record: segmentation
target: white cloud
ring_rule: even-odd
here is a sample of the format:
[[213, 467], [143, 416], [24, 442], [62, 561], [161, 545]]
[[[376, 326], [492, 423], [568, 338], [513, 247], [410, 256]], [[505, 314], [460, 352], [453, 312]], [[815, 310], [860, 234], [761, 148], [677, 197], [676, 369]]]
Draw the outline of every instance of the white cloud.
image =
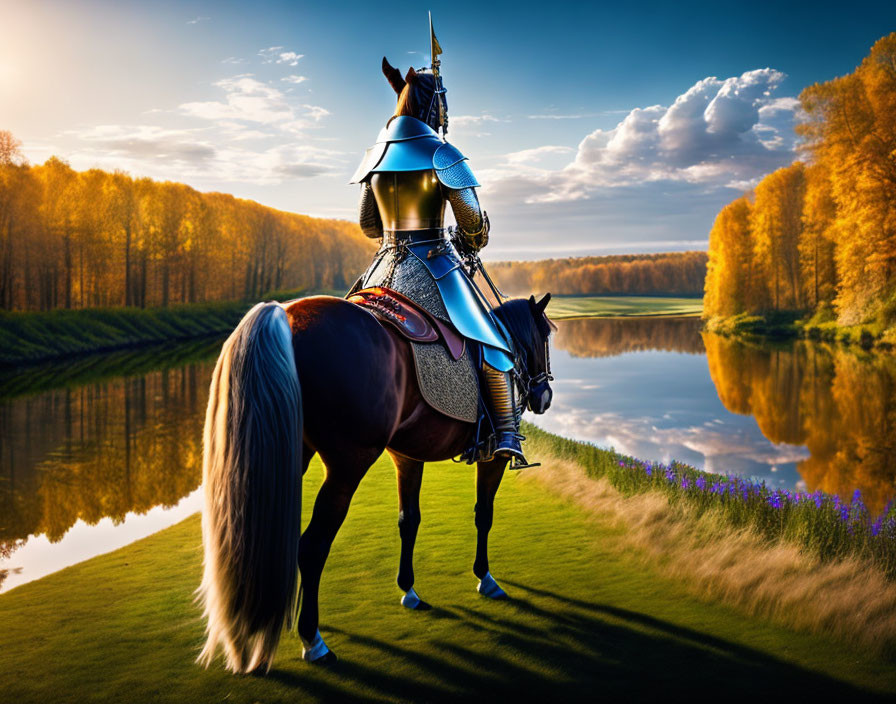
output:
[[144, 125], [132, 126], [110, 125], [99, 125], [73, 134], [88, 144], [91, 151], [102, 152], [115, 159], [151, 161], [161, 163], [196, 165], [206, 163], [216, 156], [216, 149], [208, 140], [201, 138], [200, 130], [190, 129], [166, 129], [155, 126]]
[[213, 84], [226, 92], [225, 101], [211, 101], [184, 103], [180, 106], [180, 110], [187, 115], [208, 120], [234, 120], [251, 122], [266, 125], [281, 125], [286, 129], [293, 131], [313, 126], [330, 113], [320, 106], [302, 105], [303, 112], [289, 102], [286, 95], [276, 87], [258, 80], [251, 74], [243, 74], [219, 81]]
[[292, 51], [283, 51], [284, 47], [280, 46], [276, 46], [261, 50], [257, 53], [262, 59], [262, 63], [269, 64], [269, 63], [284, 64], [290, 66], [296, 66], [300, 60], [305, 56]]
[[[242, 146], [238, 143], [260, 138], [268, 139], [270, 134], [254, 131], [245, 131], [241, 135], [239, 124], [218, 123], [213, 127], [198, 129], [167, 129], [146, 125], [129, 126], [117, 125], [102, 125], [78, 132], [69, 133], [79, 138], [85, 147], [70, 154], [71, 162], [78, 168], [100, 167], [107, 169], [123, 169], [135, 174], [184, 181], [195, 184], [229, 182], [251, 183], [265, 185], [332, 173], [347, 166], [346, 155], [341, 152], [306, 144], [280, 143], [272, 147]], [[229, 136], [230, 129], [236, 130], [236, 137]]]
[[294, 84], [299, 84], [304, 82], [308, 80], [307, 77], [293, 74], [281, 78], [280, 80], [284, 82], [288, 82]]
[[204, 16], [198, 16], [186, 22], [187, 25], [195, 25], [205, 21], [207, 21], [211, 18]]
[[596, 192], [627, 187], [642, 187], [648, 183], [683, 182], [710, 189], [729, 188], [741, 190], [749, 187], [765, 174], [793, 160], [795, 139], [792, 128], [798, 102], [792, 97], [772, 97], [785, 75], [780, 72], [767, 68], [747, 72], [737, 77], [722, 79], [712, 77], [701, 80], [675, 99], [669, 107], [658, 105], [633, 108], [612, 130], [596, 129], [582, 139], [572, 160], [560, 168], [549, 169], [538, 166], [538, 158], [557, 153], [557, 147], [550, 145], [505, 155], [502, 161], [480, 176], [496, 199], [502, 202], [558, 203], [591, 198]]

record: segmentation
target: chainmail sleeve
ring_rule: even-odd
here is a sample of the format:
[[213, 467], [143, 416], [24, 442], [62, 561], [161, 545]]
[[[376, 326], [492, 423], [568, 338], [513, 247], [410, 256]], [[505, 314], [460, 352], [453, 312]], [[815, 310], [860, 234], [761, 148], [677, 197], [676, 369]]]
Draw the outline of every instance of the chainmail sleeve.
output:
[[383, 237], [383, 229], [382, 222], [372, 189], [369, 183], [365, 182], [361, 184], [361, 195], [359, 207], [359, 221], [363, 234], [370, 238], [379, 238]]
[[477, 251], [485, 247], [488, 242], [489, 221], [487, 215], [481, 210], [477, 195], [473, 187], [457, 189], [447, 188], [447, 198], [450, 204], [456, 220], [466, 242], [471, 248]]

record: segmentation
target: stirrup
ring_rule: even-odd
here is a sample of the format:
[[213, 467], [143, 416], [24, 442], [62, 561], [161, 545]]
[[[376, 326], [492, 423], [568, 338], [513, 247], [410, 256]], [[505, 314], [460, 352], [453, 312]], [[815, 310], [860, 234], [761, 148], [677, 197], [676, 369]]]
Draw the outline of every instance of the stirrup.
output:
[[509, 465], [508, 468], [509, 471], [516, 471], [528, 468], [541, 467], [541, 462], [530, 463], [526, 463], [525, 459], [513, 456]]

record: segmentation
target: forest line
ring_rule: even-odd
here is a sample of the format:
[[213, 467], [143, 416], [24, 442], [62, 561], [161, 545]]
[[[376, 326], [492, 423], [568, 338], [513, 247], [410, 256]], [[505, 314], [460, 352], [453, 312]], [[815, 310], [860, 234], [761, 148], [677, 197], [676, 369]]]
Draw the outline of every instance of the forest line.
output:
[[804, 118], [797, 128], [804, 159], [767, 175], [752, 192], [726, 205], [719, 213], [710, 234], [709, 257], [703, 312], [717, 325], [734, 316], [790, 312], [805, 315], [809, 325], [868, 326], [868, 335], [891, 337], [896, 326], [896, 32], [877, 41], [855, 72], [805, 89], [799, 96]]
[[553, 295], [600, 295], [604, 294], [701, 296], [706, 275], [707, 253], [702, 251], [575, 257], [529, 261], [515, 261], [491, 262], [487, 264], [489, 273], [506, 294], [518, 296], [550, 291]]
[[17, 140], [8, 132], [0, 131], [0, 310], [40, 310], [121, 306], [153, 307], [173, 304], [257, 299], [274, 289], [344, 289], [366, 267], [374, 249], [356, 224], [344, 220], [324, 219], [280, 211], [223, 193], [201, 193], [184, 184], [132, 177], [122, 172], [111, 173], [97, 169], [77, 172], [57, 156], [33, 167], [22, 158]]

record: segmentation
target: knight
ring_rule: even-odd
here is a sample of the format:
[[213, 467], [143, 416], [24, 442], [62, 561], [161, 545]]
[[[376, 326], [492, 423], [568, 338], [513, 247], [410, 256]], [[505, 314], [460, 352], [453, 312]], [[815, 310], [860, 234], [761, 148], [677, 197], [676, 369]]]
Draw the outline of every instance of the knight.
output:
[[[417, 70], [410, 68], [404, 77], [383, 57], [382, 71], [397, 95], [396, 111], [368, 150], [350, 182], [361, 184], [359, 222], [366, 237], [381, 239], [381, 245], [371, 265], [353, 289], [383, 286], [399, 292], [441, 320], [450, 323], [468, 340], [481, 348], [481, 387], [495, 436], [481, 445], [490, 449], [468, 459], [487, 460], [491, 454], [502, 455], [525, 465], [519, 430], [521, 410], [517, 405], [511, 372], [515, 367], [508, 335], [486, 304], [462, 263], [472, 259], [489, 241], [489, 220], [478, 199], [475, 189], [480, 186], [462, 153], [446, 139], [448, 125], [447, 102], [439, 68], [441, 50], [430, 24], [432, 66]], [[451, 207], [458, 227], [450, 232], [443, 223], [447, 204]]]

